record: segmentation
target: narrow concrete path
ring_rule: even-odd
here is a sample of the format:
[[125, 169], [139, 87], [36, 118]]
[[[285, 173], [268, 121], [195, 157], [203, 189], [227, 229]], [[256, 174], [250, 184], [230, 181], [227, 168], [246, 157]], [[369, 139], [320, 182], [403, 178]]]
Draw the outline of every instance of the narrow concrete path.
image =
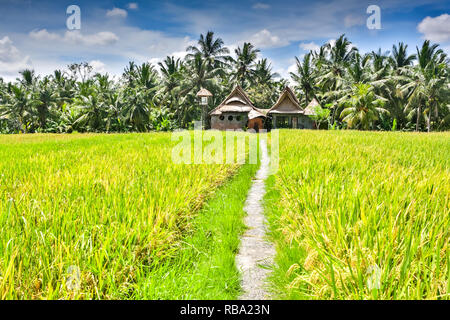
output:
[[265, 194], [265, 181], [269, 174], [269, 167], [270, 161], [267, 149], [267, 142], [260, 137], [261, 161], [261, 165], [253, 180], [253, 184], [248, 194], [244, 210], [247, 212], [245, 223], [248, 229], [241, 239], [241, 245], [240, 250], [236, 258], [237, 267], [242, 273], [242, 287], [244, 292], [240, 299], [243, 300], [260, 300], [269, 299], [266, 279], [267, 275], [270, 271], [267, 267], [273, 263], [273, 257], [275, 254], [275, 250], [272, 244], [265, 239], [266, 229], [265, 225], [266, 223], [263, 210], [262, 201]]

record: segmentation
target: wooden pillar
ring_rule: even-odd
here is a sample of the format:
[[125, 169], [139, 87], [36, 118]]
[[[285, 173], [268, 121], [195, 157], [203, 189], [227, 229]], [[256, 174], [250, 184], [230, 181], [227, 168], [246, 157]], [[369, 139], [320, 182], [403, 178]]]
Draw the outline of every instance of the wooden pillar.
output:
[[272, 120], [272, 128], [275, 129], [276, 129], [276, 115], [273, 115]]

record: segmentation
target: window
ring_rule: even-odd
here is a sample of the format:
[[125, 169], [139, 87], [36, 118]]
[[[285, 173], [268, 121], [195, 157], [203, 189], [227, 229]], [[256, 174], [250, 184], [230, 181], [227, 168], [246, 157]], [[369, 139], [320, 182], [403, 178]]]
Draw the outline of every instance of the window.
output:
[[228, 116], [228, 120], [231, 121], [233, 120], [233, 116], [229, 115], [231, 116]]
[[222, 122], [225, 118], [222, 114], [219, 118]]
[[276, 127], [279, 128], [289, 128], [289, 118], [286, 116], [276, 116]]
[[241, 116], [236, 116], [236, 121], [240, 121], [241, 120]]

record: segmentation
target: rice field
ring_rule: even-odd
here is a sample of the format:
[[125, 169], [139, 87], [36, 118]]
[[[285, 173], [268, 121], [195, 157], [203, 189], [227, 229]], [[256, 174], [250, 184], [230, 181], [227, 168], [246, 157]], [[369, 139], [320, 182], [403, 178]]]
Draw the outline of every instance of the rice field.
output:
[[[169, 133], [142, 134], [0, 135], [0, 299], [236, 299], [240, 292], [240, 276], [234, 261], [243, 229], [243, 209], [246, 195], [258, 166], [254, 164], [174, 164], [171, 160], [172, 149], [176, 144]], [[408, 133], [337, 131], [281, 130], [279, 136], [279, 171], [267, 180], [268, 191], [264, 203], [270, 229], [270, 240], [274, 242], [277, 250], [275, 265], [269, 280], [275, 299], [449, 299], [450, 254], [448, 250], [450, 235], [450, 133], [415, 134]]]
[[172, 141], [170, 133], [154, 133], [150, 134], [102, 135], [28, 135], [0, 136], [0, 299], [126, 299], [135, 298], [137, 292], [142, 293], [147, 275], [176, 255], [196, 213], [221, 184], [237, 171], [238, 166], [234, 164], [174, 165], [171, 160], [172, 147], [177, 143]]
[[271, 278], [275, 296], [282, 299], [449, 299], [450, 255], [449, 251], [450, 215], [449, 203], [450, 189], [450, 133], [419, 134], [413, 133], [330, 131], [323, 132], [282, 130], [280, 134], [280, 168], [277, 174], [268, 180], [269, 191], [265, 197], [267, 215], [270, 221], [271, 237], [277, 248], [276, 266]]

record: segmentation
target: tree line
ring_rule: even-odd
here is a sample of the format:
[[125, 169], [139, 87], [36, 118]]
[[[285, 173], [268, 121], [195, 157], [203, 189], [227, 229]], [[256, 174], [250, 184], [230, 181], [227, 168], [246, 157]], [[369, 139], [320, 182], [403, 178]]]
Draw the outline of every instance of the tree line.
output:
[[23, 70], [15, 82], [5, 82], [0, 77], [0, 133], [24, 133], [47, 132], [51, 133], [90, 132], [140, 132], [172, 130], [178, 128], [192, 128], [193, 122], [201, 118], [201, 110], [196, 93], [204, 87], [214, 94], [209, 103], [209, 110], [218, 105], [237, 83], [244, 88], [257, 108], [268, 109], [275, 103], [284, 87], [291, 84], [304, 108], [315, 98], [319, 103], [314, 118], [320, 128], [327, 129], [393, 130], [418, 131], [449, 130], [450, 126], [450, 103], [449, 60], [439, 45], [426, 40], [410, 55], [406, 44], [393, 45], [391, 52], [373, 51], [362, 55], [343, 34], [333, 43], [328, 43], [296, 60], [296, 71], [290, 73], [290, 82], [272, 71], [272, 67], [266, 58], [259, 58], [259, 50], [250, 43], [245, 43], [236, 49], [232, 57], [222, 41], [210, 31], [200, 37], [196, 46], [191, 46], [186, 49], [188, 53], [183, 60], [169, 56], [156, 65], [145, 63], [138, 65], [131, 61], [118, 79], [106, 74], [94, 73], [92, 66], [85, 62], [71, 64], [64, 70], [57, 70], [51, 75], [40, 77], [32, 70]]

